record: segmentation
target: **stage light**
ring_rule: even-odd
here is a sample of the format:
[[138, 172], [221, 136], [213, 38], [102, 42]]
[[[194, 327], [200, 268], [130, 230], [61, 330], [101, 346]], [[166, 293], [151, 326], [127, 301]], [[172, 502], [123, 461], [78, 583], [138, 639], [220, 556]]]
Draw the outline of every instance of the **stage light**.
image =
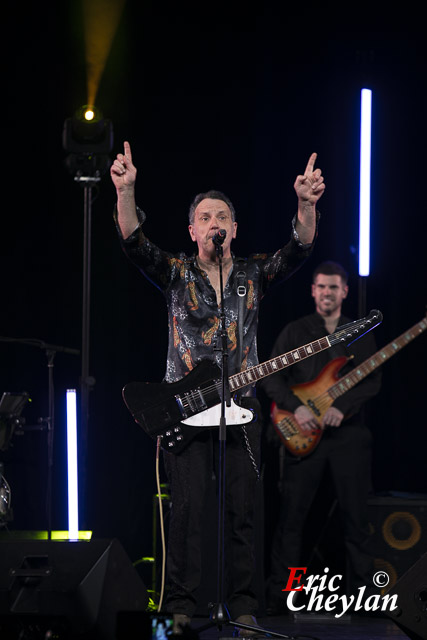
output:
[[65, 158], [65, 163], [71, 173], [77, 176], [98, 177], [105, 173], [111, 165], [111, 161], [108, 155], [113, 147], [113, 130], [111, 121], [104, 118], [102, 112], [96, 107], [92, 105], [84, 105], [78, 109], [73, 117], [65, 119], [63, 131], [63, 147], [70, 154]]
[[362, 89], [361, 94], [361, 111], [360, 134], [360, 181], [359, 204], [359, 276], [369, 276], [370, 270], [370, 206], [371, 158], [371, 128], [372, 106], [372, 91], [368, 89]]
[[79, 538], [78, 517], [78, 468], [77, 445], [77, 413], [76, 390], [72, 389], [68, 389], [66, 393], [67, 419], [67, 461], [68, 483], [68, 520], [69, 540], [75, 540]]
[[78, 109], [74, 116], [65, 120], [63, 132], [63, 145], [65, 150], [70, 153], [82, 155], [107, 154], [113, 149], [113, 131], [111, 121], [103, 117], [102, 113], [99, 109], [92, 106], [84, 105]]
[[95, 115], [95, 113], [93, 109], [89, 108], [85, 111], [84, 116], [85, 120], [90, 121], [91, 121], [94, 119]]
[[[2, 539], [13, 537], [14, 540], [35, 540], [68, 541], [74, 542], [76, 538], [70, 538], [70, 532], [65, 530], [54, 530], [50, 531], [46, 530], [29, 530], [19, 531], [14, 530], [12, 535], [0, 535], [0, 545]], [[80, 530], [78, 533], [78, 540], [85, 541], [91, 541], [93, 533], [91, 530]]]
[[99, 122], [104, 120], [103, 116], [102, 111], [98, 108], [91, 104], [87, 104], [80, 107], [76, 112], [74, 116], [75, 120], [85, 124], [88, 122]]

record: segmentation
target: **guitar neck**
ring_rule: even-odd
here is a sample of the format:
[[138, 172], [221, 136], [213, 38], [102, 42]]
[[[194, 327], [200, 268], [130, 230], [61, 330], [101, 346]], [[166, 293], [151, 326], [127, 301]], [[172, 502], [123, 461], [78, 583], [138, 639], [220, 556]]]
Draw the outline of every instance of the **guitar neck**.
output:
[[334, 399], [344, 394], [399, 351], [427, 329], [427, 318], [426, 317], [373, 355], [366, 359], [362, 364], [355, 368], [348, 374], [340, 379], [328, 389], [329, 395]]
[[235, 392], [242, 388], [253, 384], [259, 380], [313, 355], [332, 346], [330, 338], [333, 336], [327, 336], [281, 355], [275, 357], [258, 365], [249, 368], [242, 372], [235, 374], [229, 378], [230, 391]]
[[382, 320], [382, 315], [380, 311], [376, 310], [372, 310], [368, 316], [362, 319], [354, 321], [338, 327], [334, 333], [297, 348], [286, 353], [275, 357], [261, 364], [256, 365], [234, 375], [229, 378], [229, 389], [233, 393], [244, 387], [254, 384], [259, 380], [283, 369], [313, 355], [338, 343], [347, 343], [359, 338], [363, 335], [377, 326]]

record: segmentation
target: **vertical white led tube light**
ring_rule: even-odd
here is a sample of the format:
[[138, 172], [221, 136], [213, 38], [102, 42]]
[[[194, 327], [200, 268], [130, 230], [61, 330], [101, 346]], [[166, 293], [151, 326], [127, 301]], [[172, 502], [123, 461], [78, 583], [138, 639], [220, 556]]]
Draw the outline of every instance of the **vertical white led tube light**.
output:
[[360, 136], [360, 182], [359, 205], [359, 276], [368, 276], [370, 272], [370, 232], [371, 164], [371, 130], [372, 108], [372, 91], [368, 89], [362, 89], [361, 94], [361, 113]]
[[69, 539], [78, 540], [79, 534], [78, 507], [78, 469], [77, 446], [77, 401], [75, 389], [68, 389], [66, 393], [67, 419], [67, 460], [68, 482], [68, 527]]

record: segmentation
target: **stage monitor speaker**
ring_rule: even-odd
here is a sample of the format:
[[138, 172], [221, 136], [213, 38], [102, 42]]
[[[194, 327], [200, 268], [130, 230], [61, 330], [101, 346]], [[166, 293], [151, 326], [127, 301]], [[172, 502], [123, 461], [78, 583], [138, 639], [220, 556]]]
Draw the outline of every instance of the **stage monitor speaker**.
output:
[[145, 612], [148, 602], [147, 590], [118, 540], [95, 539], [87, 542], [20, 540], [0, 541], [0, 639], [54, 637], [60, 639], [117, 640], [119, 636], [118, 627], [124, 629], [126, 625], [125, 616], [140, 615], [140, 623], [144, 626], [147, 616]]
[[404, 573], [422, 556], [426, 549], [425, 542], [427, 538], [427, 503], [426, 499], [386, 496], [388, 497], [375, 497], [368, 500], [368, 510], [371, 531], [370, 542], [370, 551], [373, 556], [376, 570], [383, 570], [388, 574], [390, 581], [388, 587], [384, 591], [391, 588]]
[[392, 611], [388, 611], [387, 614], [397, 625], [401, 629], [406, 633], [411, 640], [425, 640], [427, 637], [427, 554], [424, 554], [397, 582], [387, 593], [388, 596], [397, 595], [397, 608]]

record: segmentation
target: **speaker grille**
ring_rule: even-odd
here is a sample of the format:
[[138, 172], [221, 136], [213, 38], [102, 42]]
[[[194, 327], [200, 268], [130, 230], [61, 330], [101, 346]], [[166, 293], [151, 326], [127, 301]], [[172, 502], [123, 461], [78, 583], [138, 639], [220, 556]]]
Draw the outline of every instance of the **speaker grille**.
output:
[[381, 591], [388, 592], [395, 585], [397, 581], [424, 553], [427, 539], [427, 500], [392, 497], [378, 497], [369, 499], [368, 503], [370, 526], [370, 551], [373, 556], [376, 569], [386, 571], [389, 576], [389, 584]]

